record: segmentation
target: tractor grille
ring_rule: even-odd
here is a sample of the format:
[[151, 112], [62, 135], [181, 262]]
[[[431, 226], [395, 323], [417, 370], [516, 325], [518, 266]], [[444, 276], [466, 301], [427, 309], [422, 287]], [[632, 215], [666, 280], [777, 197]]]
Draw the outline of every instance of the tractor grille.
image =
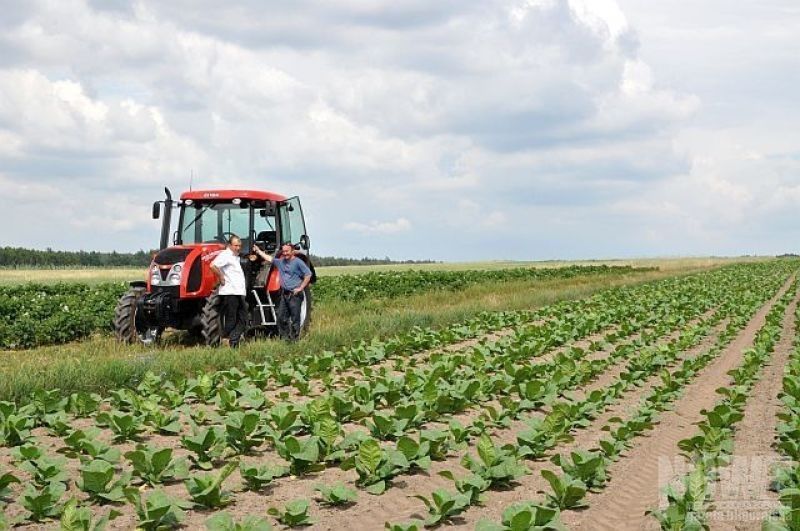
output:
[[159, 265], [171, 265], [179, 262], [183, 262], [190, 253], [192, 249], [172, 248], [168, 248], [159, 252], [154, 258], [154, 262]]

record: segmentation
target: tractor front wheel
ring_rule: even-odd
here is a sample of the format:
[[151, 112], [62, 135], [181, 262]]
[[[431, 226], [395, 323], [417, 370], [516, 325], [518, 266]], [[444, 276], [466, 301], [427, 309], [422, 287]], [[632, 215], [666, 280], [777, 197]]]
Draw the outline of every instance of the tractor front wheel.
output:
[[147, 345], [157, 343], [164, 328], [156, 327], [149, 327], [143, 324], [137, 317], [137, 302], [145, 293], [144, 288], [132, 288], [119, 299], [114, 315], [114, 330], [117, 340], [124, 343], [129, 343], [140, 342]]
[[216, 346], [220, 345], [223, 335], [222, 306], [222, 300], [216, 290], [206, 301], [202, 311], [201, 322], [201, 334], [207, 346]]

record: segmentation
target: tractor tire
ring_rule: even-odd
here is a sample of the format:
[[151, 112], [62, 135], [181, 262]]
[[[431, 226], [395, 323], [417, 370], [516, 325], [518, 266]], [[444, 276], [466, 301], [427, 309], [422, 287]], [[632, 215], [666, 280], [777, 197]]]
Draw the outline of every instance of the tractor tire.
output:
[[146, 291], [142, 288], [132, 288], [120, 298], [114, 312], [114, 331], [116, 339], [120, 342], [128, 344], [138, 342], [148, 345], [157, 343], [164, 328], [157, 328], [147, 327], [137, 324], [136, 314], [137, 310], [137, 301]]
[[223, 331], [222, 310], [221, 306], [222, 300], [217, 291], [214, 291], [207, 299], [202, 311], [201, 320], [202, 327], [201, 332], [205, 344], [209, 346], [219, 346], [223, 337]]
[[303, 337], [307, 332], [310, 326], [312, 314], [313, 299], [312, 298], [310, 285], [304, 289], [304, 301], [301, 307], [301, 322], [299, 333], [299, 337]]

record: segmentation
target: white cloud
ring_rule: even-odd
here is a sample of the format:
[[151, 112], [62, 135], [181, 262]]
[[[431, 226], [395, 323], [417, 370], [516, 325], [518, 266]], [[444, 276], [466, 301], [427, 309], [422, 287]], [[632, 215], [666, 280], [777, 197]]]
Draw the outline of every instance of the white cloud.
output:
[[399, 218], [393, 221], [386, 221], [382, 222], [376, 221], [372, 221], [368, 223], [350, 222], [346, 223], [343, 227], [345, 230], [357, 232], [363, 234], [393, 234], [410, 231], [412, 227], [411, 222], [405, 218]]
[[[420, 257], [417, 242], [423, 237], [437, 242], [438, 259], [472, 258], [501, 236], [517, 258], [687, 252], [706, 247], [708, 252], [737, 251], [737, 236], [777, 247], [778, 237], [761, 237], [785, 219], [797, 190], [798, 107], [786, 90], [799, 66], [792, 48], [798, 14], [789, 0], [775, 2], [772, 16], [751, 0], [732, 7], [717, 0], [700, 6], [627, 0], [525, 0], [364, 2], [315, 0], [271, 5], [268, 18], [263, 3], [245, 0], [223, 5], [209, 0], [110, 4], [85, 0], [20, 4], [0, 26], [0, 174], [5, 185], [19, 191], [30, 183], [41, 186], [14, 203], [0, 196], [0, 209], [23, 216], [38, 192], [57, 190], [62, 211], [42, 211], [38, 233], [5, 235], [42, 248], [52, 243], [47, 226], [61, 226], [66, 214], [74, 225], [57, 243], [77, 247], [98, 231], [108, 235], [95, 248], [137, 249], [157, 241], [147, 205], [161, 194], [161, 185], [184, 189], [193, 173], [195, 186], [263, 188], [302, 195], [316, 251], [326, 254]], [[708, 29], [709, 14], [724, 6], [716, 28]], [[393, 234], [391, 241], [364, 241], [362, 235]]]

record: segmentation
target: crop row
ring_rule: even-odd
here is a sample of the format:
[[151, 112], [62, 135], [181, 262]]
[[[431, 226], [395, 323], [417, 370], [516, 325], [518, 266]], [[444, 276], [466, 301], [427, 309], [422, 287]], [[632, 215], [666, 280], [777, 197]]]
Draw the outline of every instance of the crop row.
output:
[[797, 531], [800, 527], [800, 306], [795, 313], [795, 339], [793, 351], [788, 362], [784, 368], [781, 391], [779, 397], [783, 405], [778, 417], [775, 446], [784, 461], [774, 469], [770, 489], [778, 493], [781, 505], [777, 513], [769, 516], [763, 523], [763, 531]]
[[[699, 343], [713, 325], [721, 321], [720, 316], [686, 329], [678, 338], [662, 346], [645, 349], [636, 357], [630, 360], [625, 370], [611, 383], [581, 399], [549, 406], [551, 411], [543, 418], [533, 417], [526, 428], [517, 434], [517, 444], [503, 447], [508, 457], [540, 459], [560, 443], [571, 440], [573, 432], [590, 426], [590, 421], [620, 398], [630, 386], [638, 385], [660, 371], [662, 384], [654, 388], [634, 413], [627, 420], [615, 419], [615, 425], [605, 426], [612, 436], [600, 441], [599, 449], [576, 449], [567, 456], [556, 454], [550, 459], [564, 472], [558, 475], [547, 469], [541, 473], [552, 488], [543, 501], [516, 505], [508, 508], [500, 526], [484, 521], [478, 527], [482, 529], [528, 529], [530, 525], [537, 529], [557, 529], [560, 525], [558, 515], [561, 510], [585, 507], [584, 498], [588, 491], [596, 491], [604, 487], [607, 479], [606, 467], [626, 450], [634, 437], [653, 427], [657, 413], [678, 397], [683, 386], [729, 342], [764, 300], [744, 301], [739, 294], [735, 312], [726, 316], [728, 324], [713, 348], [700, 355], [685, 359], [679, 369], [670, 374], [666, 369], [677, 361], [681, 353]], [[477, 493], [467, 491], [479, 487], [481, 492], [492, 487], [491, 481], [482, 478], [471, 468], [472, 474], [455, 482], [457, 493], [439, 489], [430, 500], [455, 500], [446, 506], [426, 501], [430, 517], [423, 525], [432, 525], [462, 513], [469, 506], [484, 499]], [[514, 468], [523, 474], [524, 468]]]
[[692, 469], [683, 479], [682, 489], [669, 484], [665, 491], [667, 506], [662, 509], [655, 509], [650, 512], [658, 521], [662, 529], [707, 529], [707, 512], [711, 503], [710, 485], [718, 475], [718, 469], [730, 463], [733, 451], [733, 439], [737, 424], [744, 418], [744, 410], [751, 390], [760, 377], [763, 366], [769, 361], [775, 345], [781, 336], [783, 316], [790, 301], [797, 296], [798, 279], [792, 285], [770, 310], [765, 323], [757, 333], [752, 347], [744, 352], [742, 363], [728, 373], [731, 377], [730, 384], [715, 391], [722, 396], [712, 409], [700, 411], [704, 419], [698, 424], [698, 431], [694, 436], [680, 441], [678, 445], [683, 454], [690, 462]]
[[[116, 282], [93, 285], [74, 283], [40, 284], [30, 283], [0, 288], [0, 348], [27, 348], [32, 346], [61, 343], [85, 337], [96, 331], [110, 330], [116, 301], [127, 289], [127, 283]], [[458, 290], [470, 285], [485, 282], [493, 283], [520, 280], [570, 279], [579, 276], [617, 275], [650, 270], [646, 268], [634, 268], [627, 266], [572, 266], [561, 268], [516, 268], [482, 271], [408, 271], [372, 272], [364, 274], [320, 277], [313, 289], [316, 301], [355, 300], [403, 296], [434, 290]]]
[[[338, 463], [359, 470], [359, 487], [382, 490], [396, 473], [409, 474], [480, 434], [551, 402], [566, 390], [582, 384], [620, 360], [631, 357], [636, 350], [718, 306], [711, 320], [734, 314], [738, 304], [730, 294], [759, 296], [785, 278], [786, 268], [775, 264], [737, 267], [666, 283], [630, 289], [605, 301], [613, 307], [628, 306], [627, 311], [615, 310], [610, 322], [621, 328], [609, 338], [615, 341], [642, 330], [638, 343], [614, 351], [609, 359], [583, 360], [585, 352], [573, 348], [542, 363], [536, 360], [546, 350], [607, 324], [603, 305], [595, 302], [592, 311], [584, 312], [586, 301], [576, 307], [576, 313], [548, 314], [545, 323], [523, 326], [520, 334], [498, 348], [481, 343], [467, 352], [427, 357], [425, 367], [404, 366], [402, 375], [377, 371], [353, 383], [354, 392], [332, 390], [301, 405], [287, 398], [273, 403], [264, 392], [284, 385], [275, 367], [264, 365], [226, 371], [177, 382], [167, 382], [153, 376], [143, 381], [136, 392], [120, 389], [105, 398], [81, 392], [62, 399], [57, 391], [39, 393], [26, 407], [5, 403], [0, 410], [0, 441], [14, 448], [12, 455], [28, 484], [14, 511], [35, 520], [49, 518], [63, 511], [63, 462], [36, 442], [41, 429], [56, 437], [60, 452], [80, 462], [75, 492], [92, 504], [130, 500], [141, 521], [166, 503], [166, 514], [180, 514], [180, 503], [216, 508], [232, 501], [224, 495], [223, 481], [237, 468], [244, 484], [256, 489], [287, 473], [304, 474]], [[121, 488], [128, 473], [134, 482], [148, 485], [184, 481], [192, 502], [168, 501], [158, 489], [139, 494]], [[125, 441], [141, 442], [148, 431], [169, 437], [182, 434], [187, 417], [193, 430], [179, 438], [189, 460], [171, 449], [147, 445], [125, 446]], [[439, 422], [491, 399], [493, 406], [466, 427], [453, 424], [446, 429], [427, 429], [424, 423]], [[311, 357], [292, 365], [291, 384], [327, 373]], [[663, 366], [647, 352], [633, 357], [624, 373], [629, 382], [637, 381], [636, 372]], [[657, 316], [642, 317], [626, 327], [620, 325], [637, 314], [636, 310], [653, 311]], [[347, 498], [345, 491], [330, 486], [321, 497]], [[346, 433], [342, 427], [348, 422], [362, 422], [369, 435], [362, 428]], [[263, 445], [279, 455], [280, 461], [264, 460]], [[698, 339], [700, 330], [691, 326], [682, 337]], [[278, 510], [279, 518], [288, 519], [297, 507]], [[128, 466], [120, 467], [120, 444], [130, 449], [124, 453]], [[396, 359], [407, 359], [401, 346], [391, 350]], [[241, 457], [254, 452], [262, 458], [255, 464]], [[213, 472], [186, 476], [186, 470], [217, 469]], [[34, 514], [35, 499], [41, 501], [46, 514]], [[87, 478], [101, 478], [97, 492], [87, 482]], [[668, 294], [673, 298], [654, 307], [652, 301]], [[375, 412], [375, 403], [390, 408], [392, 413]], [[361, 363], [375, 363], [374, 358], [358, 356]], [[535, 386], [538, 381], [557, 386]]]

